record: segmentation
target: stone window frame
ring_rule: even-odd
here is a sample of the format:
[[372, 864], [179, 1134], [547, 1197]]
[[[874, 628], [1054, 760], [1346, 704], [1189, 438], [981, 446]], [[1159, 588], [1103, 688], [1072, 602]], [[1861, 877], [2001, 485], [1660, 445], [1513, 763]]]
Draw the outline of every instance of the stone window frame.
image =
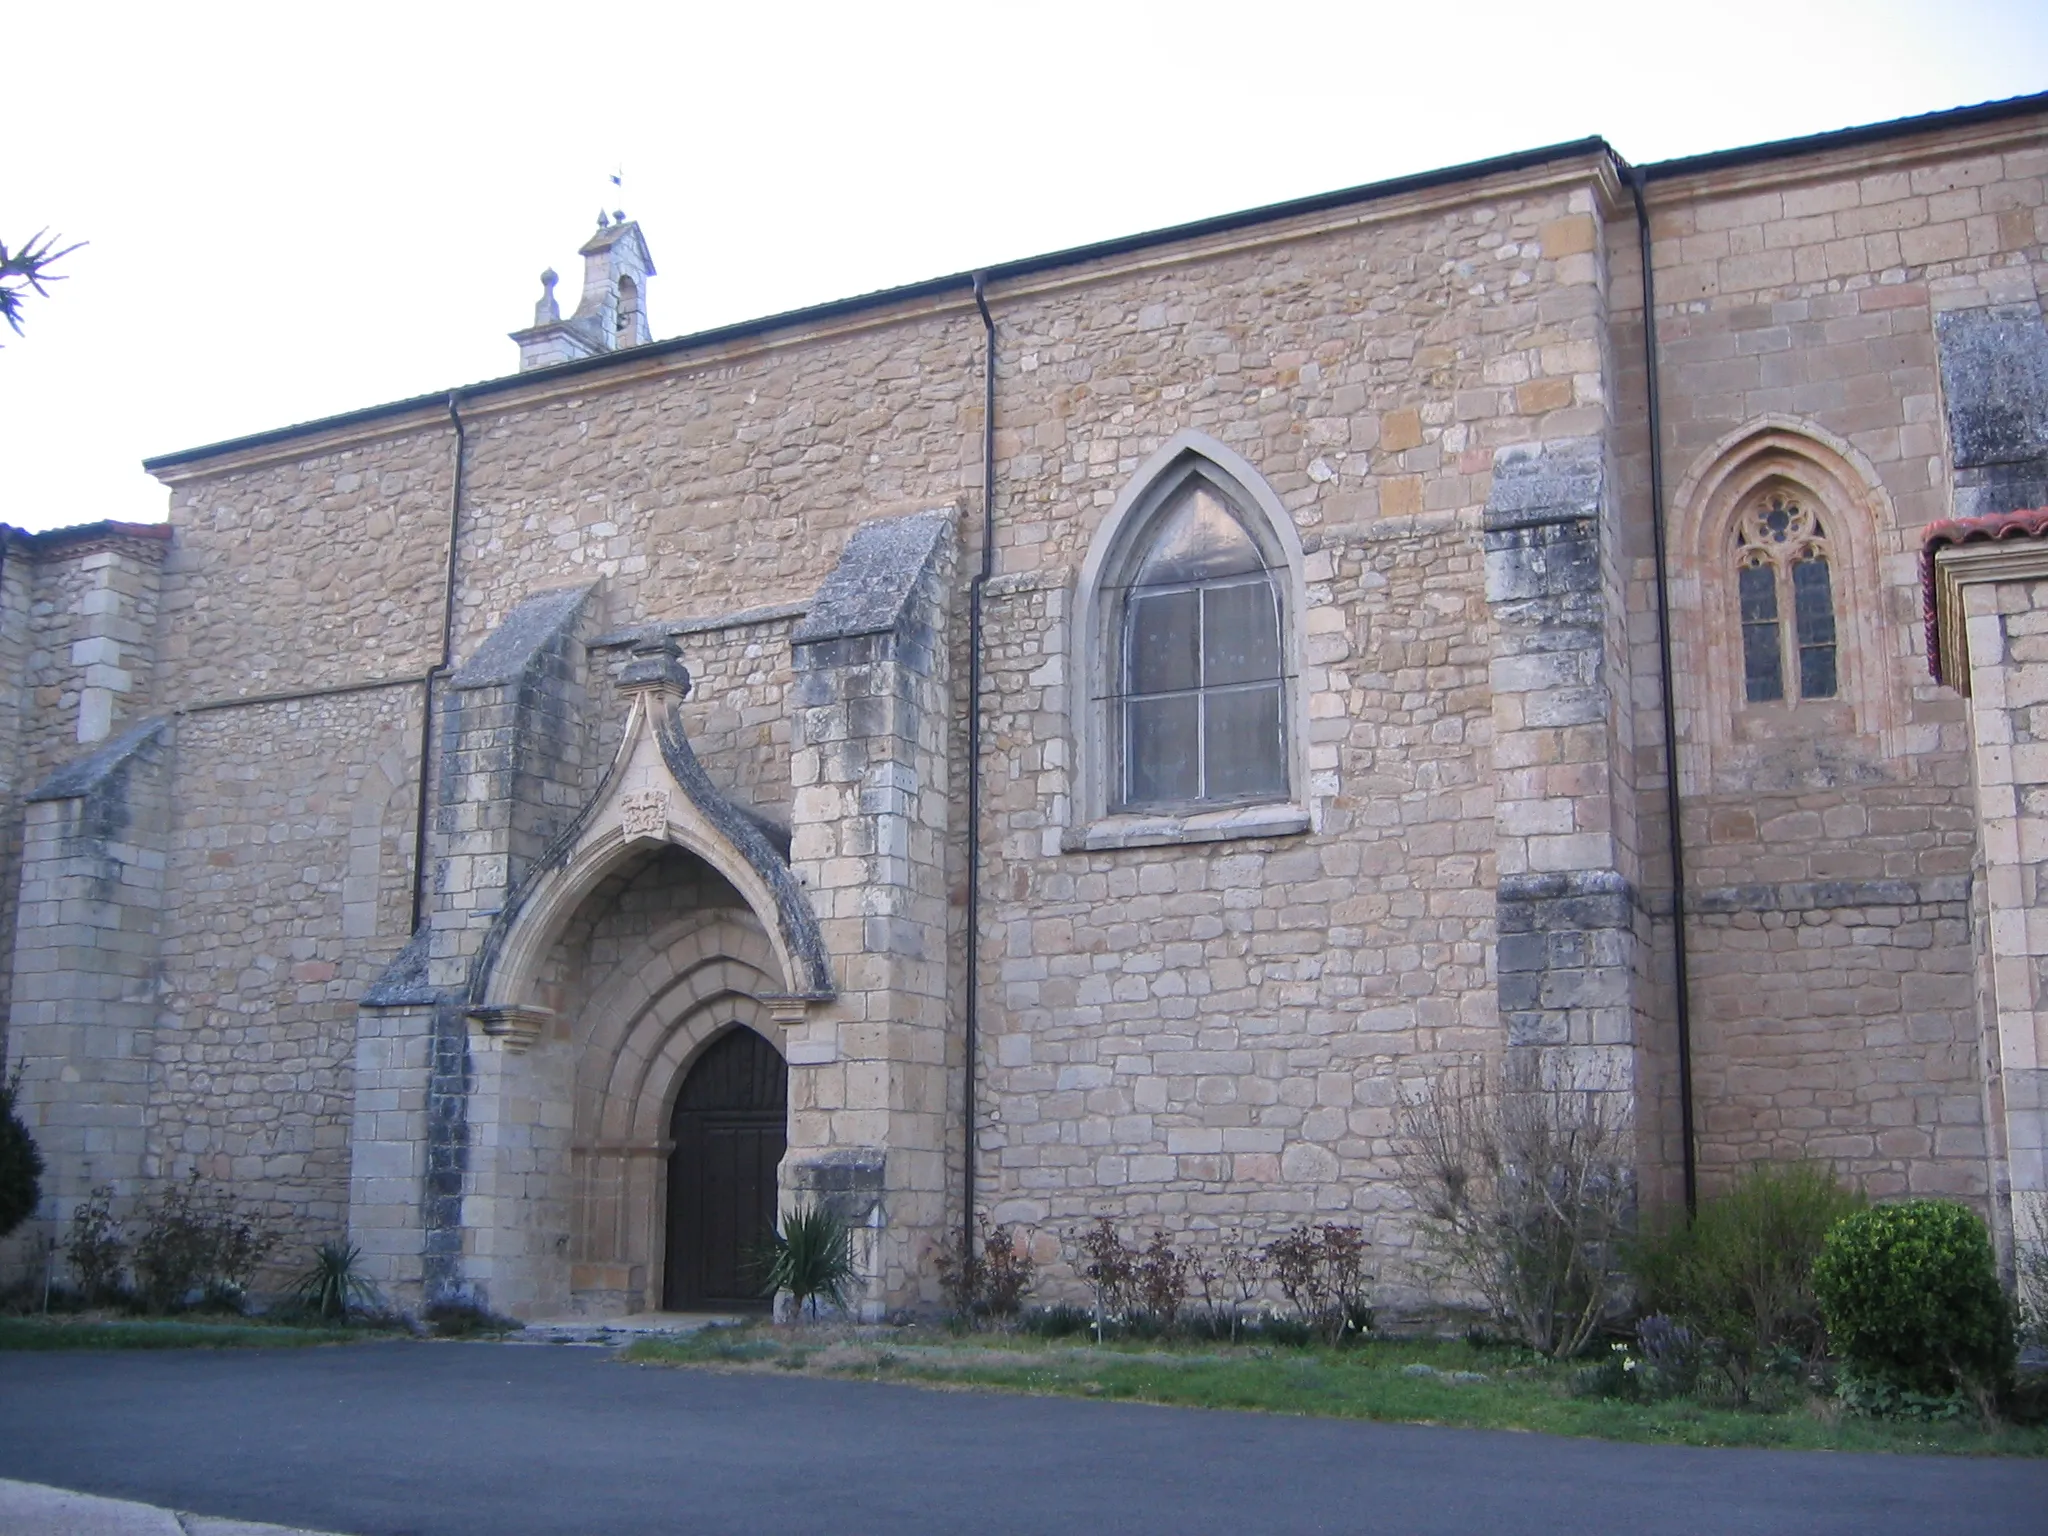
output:
[[[1069, 850], [1134, 847], [1285, 835], [1307, 831], [1311, 824], [1308, 747], [1309, 689], [1304, 654], [1305, 615], [1308, 607], [1307, 558], [1291, 516], [1259, 471], [1240, 455], [1201, 431], [1187, 428], [1166, 441], [1128, 480], [1093, 536], [1078, 579], [1070, 634], [1077, 819], [1062, 841]], [[1156, 513], [1195, 475], [1206, 479], [1236, 511], [1267, 558], [1279, 596], [1287, 793], [1274, 799], [1185, 812], [1119, 811], [1115, 807], [1117, 729], [1111, 717], [1121, 609], [1116, 599], [1121, 579], [1137, 561]]]
[[[1883, 623], [1882, 556], [1886, 540], [1895, 538], [1897, 516], [1873, 465], [1851, 444], [1808, 421], [1776, 415], [1759, 418], [1728, 434], [1700, 454], [1672, 497], [1678, 567], [1671, 582], [1673, 655], [1681, 790], [1704, 795], [1735, 786], [1757, 742], [1808, 738], [1821, 742], [1849, 735], [1873, 740], [1883, 758], [1902, 754], [1904, 719], [1898, 688], [1894, 638]], [[1790, 489], [1825, 530], [1835, 619], [1837, 691], [1832, 699], [1800, 700], [1790, 688], [1786, 702], [1749, 704], [1746, 693], [1734, 538], [1742, 515], [1775, 485]]]

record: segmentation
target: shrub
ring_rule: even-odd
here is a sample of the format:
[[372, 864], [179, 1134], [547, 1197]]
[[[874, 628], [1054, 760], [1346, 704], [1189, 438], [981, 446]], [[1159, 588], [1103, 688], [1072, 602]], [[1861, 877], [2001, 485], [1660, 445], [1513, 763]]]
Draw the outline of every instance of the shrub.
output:
[[1852, 1376], [1922, 1397], [1943, 1398], [1961, 1388], [1983, 1398], [2010, 1377], [2014, 1336], [1985, 1224], [1972, 1210], [1952, 1202], [1921, 1200], [1874, 1206], [1844, 1217], [1828, 1234], [1812, 1276], [1831, 1344]]
[[18, 1065], [11, 1077], [0, 1078], [0, 1238], [12, 1232], [32, 1215], [41, 1197], [40, 1177], [46, 1165], [27, 1128], [15, 1110], [23, 1067]]
[[1358, 1228], [1326, 1222], [1318, 1227], [1303, 1225], [1265, 1247], [1265, 1256], [1274, 1279], [1295, 1309], [1299, 1320], [1331, 1346], [1341, 1343], [1347, 1332], [1369, 1332], [1372, 1325], [1364, 1263], [1367, 1242]]
[[1398, 1170], [1423, 1219], [1424, 1266], [1479, 1292], [1503, 1326], [1528, 1347], [1551, 1358], [1568, 1358], [1581, 1352], [1616, 1299], [1612, 1272], [1633, 1208], [1633, 1138], [1624, 1095], [1604, 1091], [1553, 1090], [1525, 1081], [1493, 1086], [1477, 1075], [1453, 1072], [1441, 1079], [1434, 1092], [1407, 1105], [1403, 1120], [1406, 1148]]
[[184, 1305], [196, 1290], [213, 1305], [237, 1306], [257, 1267], [277, 1245], [280, 1236], [242, 1213], [228, 1196], [203, 1190], [196, 1172], [183, 1184], [168, 1185], [137, 1214], [140, 1230], [135, 1242], [133, 1260], [141, 1301], [150, 1311], [172, 1311]]
[[89, 1305], [103, 1304], [123, 1294], [123, 1275], [127, 1265], [127, 1250], [120, 1223], [112, 1214], [113, 1189], [109, 1184], [93, 1187], [85, 1201], [75, 1208], [65, 1249], [84, 1301]]
[[322, 1320], [332, 1319], [347, 1322], [351, 1305], [374, 1306], [380, 1302], [376, 1288], [357, 1268], [362, 1254], [358, 1246], [342, 1241], [329, 1241], [318, 1246], [312, 1262], [293, 1286], [292, 1293], [295, 1300]]
[[1722, 1370], [1739, 1403], [1748, 1403], [1756, 1374], [1789, 1350], [1808, 1361], [1818, 1357], [1825, 1342], [1811, 1276], [1827, 1233], [1837, 1220], [1864, 1207], [1862, 1196], [1839, 1185], [1830, 1169], [1820, 1165], [1759, 1163], [1747, 1168], [1727, 1192], [1703, 1202], [1691, 1222], [1675, 1222], [1647, 1233], [1627, 1249], [1642, 1304], [1679, 1320], [1700, 1340], [1705, 1358]]
[[1163, 1231], [1155, 1231], [1151, 1242], [1135, 1256], [1132, 1286], [1137, 1308], [1155, 1329], [1170, 1334], [1177, 1326], [1189, 1292], [1191, 1260], [1172, 1246]]
[[977, 1251], [962, 1255], [954, 1245], [940, 1249], [936, 1261], [940, 1283], [957, 1317], [970, 1322], [986, 1319], [1013, 1320], [1021, 1313], [1023, 1298], [1035, 1278], [1036, 1266], [1026, 1243], [1006, 1226], [994, 1224], [985, 1216], [979, 1219], [981, 1240]]
[[1237, 1341], [1243, 1326], [1246, 1312], [1254, 1307], [1264, 1290], [1267, 1279], [1264, 1248], [1234, 1231], [1219, 1233], [1216, 1250], [1192, 1260], [1192, 1275], [1203, 1300], [1205, 1331], [1209, 1337]]
[[1137, 1261], [1108, 1218], [1099, 1218], [1094, 1226], [1086, 1230], [1077, 1241], [1085, 1260], [1079, 1270], [1094, 1288], [1096, 1329], [1099, 1339], [1105, 1318], [1122, 1318], [1134, 1308]]
[[1636, 1326], [1637, 1350], [1642, 1361], [1643, 1387], [1647, 1395], [1654, 1397], [1680, 1395], [1692, 1392], [1696, 1386], [1702, 1362], [1699, 1342], [1689, 1329], [1662, 1314], [1652, 1314], [1639, 1319]]
[[847, 1292], [860, 1280], [851, 1249], [851, 1229], [843, 1217], [829, 1205], [821, 1202], [792, 1210], [784, 1216], [779, 1230], [773, 1233], [763, 1269], [763, 1290], [770, 1298], [787, 1291], [798, 1321], [809, 1315], [815, 1318], [820, 1300], [830, 1301], [834, 1307], [845, 1311]]

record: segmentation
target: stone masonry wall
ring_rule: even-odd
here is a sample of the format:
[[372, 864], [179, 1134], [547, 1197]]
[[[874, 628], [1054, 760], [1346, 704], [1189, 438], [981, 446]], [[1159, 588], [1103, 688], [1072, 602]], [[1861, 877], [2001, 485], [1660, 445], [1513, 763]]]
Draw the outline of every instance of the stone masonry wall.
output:
[[[1680, 705], [1687, 861], [1692, 893], [1700, 1155], [1707, 1189], [1754, 1155], [1820, 1155], [1874, 1190], [1933, 1190], [1979, 1197], [1987, 1192], [1977, 1039], [1964, 905], [1974, 832], [1962, 701], [1927, 678], [1916, 560], [1921, 528], [1952, 511], [1934, 320], [1951, 307], [2038, 300], [2048, 226], [2041, 193], [2048, 152], [2026, 126], [1981, 131], [1978, 147], [1930, 140], [1650, 184], [1669, 520], [1677, 560], [1699, 507], [1685, 490], [1732, 434], [1767, 417], [1812, 430], [1863, 482], [1860, 506], [1822, 507], [1822, 517], [1865, 519], [1876, 561], [1871, 588], [1836, 594], [1846, 645], [1859, 612], [1868, 623], [1869, 674], [1887, 696], [1860, 701], [1886, 728], [1862, 733], [1826, 708], [1772, 723], [1760, 747], [1729, 752], [1745, 726]], [[1622, 488], [1629, 509], [1629, 592], [1646, 890], [1668, 889], [1641, 359], [1640, 263], [1633, 220], [1622, 218], [1609, 232]], [[1673, 590], [1679, 666], [1696, 665], [1705, 625], [1733, 621], [1698, 609], [1698, 573], [1681, 569]], [[1669, 918], [1657, 923], [1655, 1017], [1671, 1018]]]
[[163, 702], [179, 704], [421, 674], [439, 658], [441, 604], [453, 470], [453, 431], [445, 422], [338, 451], [174, 482], [171, 500], [172, 552], [164, 572], [159, 660], [164, 672]]
[[[346, 1214], [355, 1003], [405, 941], [417, 762], [418, 688], [394, 688], [332, 698], [213, 711], [180, 719], [163, 925], [161, 990], [151, 1100], [148, 1173], [163, 1179], [198, 1173], [229, 1185], [290, 1233], [292, 1263], [302, 1245], [338, 1234]], [[367, 893], [347, 890], [352, 871], [370, 865], [384, 873]], [[370, 922], [350, 921], [351, 893], [368, 898]]]

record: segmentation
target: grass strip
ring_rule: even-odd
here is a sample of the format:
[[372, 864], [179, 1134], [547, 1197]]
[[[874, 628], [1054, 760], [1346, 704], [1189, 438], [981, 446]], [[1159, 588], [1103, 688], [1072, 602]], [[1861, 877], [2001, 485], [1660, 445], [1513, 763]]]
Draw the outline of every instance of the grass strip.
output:
[[171, 1320], [78, 1321], [66, 1319], [0, 1318], [0, 1350], [158, 1349], [290, 1347], [347, 1342], [365, 1337], [361, 1331], [252, 1323], [200, 1323]]
[[730, 1328], [635, 1342], [621, 1353], [630, 1362], [733, 1370], [767, 1370], [1196, 1407], [1523, 1431], [1641, 1443], [1817, 1450], [2032, 1456], [2048, 1455], [2048, 1427], [1880, 1420], [1847, 1415], [1834, 1400], [1801, 1392], [1769, 1411], [1710, 1405], [1683, 1398], [1640, 1404], [1573, 1395], [1573, 1368], [1519, 1354], [1436, 1341], [1373, 1341], [1340, 1351], [1148, 1345], [1077, 1346], [1028, 1339], [889, 1336], [869, 1330]]

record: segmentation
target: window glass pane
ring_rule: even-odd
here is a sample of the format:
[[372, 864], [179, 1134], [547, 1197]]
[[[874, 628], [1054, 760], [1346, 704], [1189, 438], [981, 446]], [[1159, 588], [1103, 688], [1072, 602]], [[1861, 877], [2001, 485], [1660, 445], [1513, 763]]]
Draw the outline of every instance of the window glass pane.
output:
[[1836, 628], [1832, 609], [1830, 576], [1826, 559], [1816, 555], [1796, 563], [1792, 569], [1795, 625], [1800, 661], [1800, 691], [1803, 698], [1831, 698], [1837, 693]]
[[1778, 605], [1774, 569], [1766, 565], [1744, 567], [1738, 576], [1742, 623], [1767, 622], [1775, 623], [1778, 618]]
[[1207, 798], [1218, 799], [1284, 794], [1287, 786], [1281, 730], [1281, 691], [1278, 684], [1205, 693], [1205, 743], [1207, 754]]
[[1832, 645], [1835, 641], [1835, 622], [1832, 610], [1830, 574], [1825, 558], [1814, 556], [1799, 562], [1792, 569], [1796, 626], [1799, 645]]
[[1197, 667], [1200, 597], [1194, 590], [1144, 595], [1131, 593], [1128, 603], [1126, 691], [1137, 695], [1197, 687], [1199, 676]]
[[1277, 604], [1270, 582], [1263, 580], [1203, 588], [1203, 682], [1209, 686], [1275, 679], [1281, 675]]
[[1765, 566], [1750, 566], [1739, 571], [1746, 697], [1752, 703], [1779, 701], [1783, 699], [1782, 644], [1779, 625], [1775, 570]]
[[1151, 547], [1138, 570], [1134, 586], [1169, 585], [1250, 573], [1265, 568], [1255, 544], [1225, 502], [1204, 482], [1197, 480], [1181, 491], [1151, 537]]
[[1197, 757], [1199, 696], [1190, 694], [1156, 699], [1132, 700], [1127, 703], [1125, 744], [1127, 801], [1135, 805], [1194, 800], [1200, 794]]

